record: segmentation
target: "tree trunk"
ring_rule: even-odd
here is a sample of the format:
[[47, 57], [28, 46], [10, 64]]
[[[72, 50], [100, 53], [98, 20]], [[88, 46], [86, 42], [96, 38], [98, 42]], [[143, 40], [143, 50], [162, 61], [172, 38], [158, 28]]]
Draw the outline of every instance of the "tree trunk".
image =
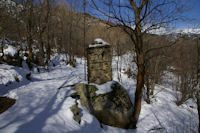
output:
[[32, 69], [32, 65], [31, 62], [33, 62], [33, 58], [32, 45], [32, 37], [29, 36], [29, 34], [27, 39], [28, 45], [28, 50], [29, 52], [28, 57], [27, 64], [30, 70]]
[[28, 18], [27, 22], [28, 20], [27, 25], [27, 42], [29, 54], [28, 57], [28, 61], [27, 63], [30, 70], [32, 69], [31, 61], [32, 63], [33, 61], [33, 55], [32, 46], [33, 40], [32, 36], [33, 28], [34, 27], [32, 22], [33, 18], [33, 0], [31, 0], [29, 4], [28, 17]]
[[150, 95], [154, 95], [154, 91], [155, 85], [153, 79], [150, 80], [150, 84], [151, 88], [150, 86], [151, 90]]
[[39, 59], [39, 64], [40, 66], [44, 66], [44, 44], [42, 38], [42, 33], [39, 33], [39, 49], [40, 53], [39, 51], [38, 61]]
[[49, 33], [48, 31], [47, 35], [48, 33], [47, 37], [47, 41], [46, 54], [47, 55], [46, 60], [46, 64], [48, 68], [48, 66], [50, 61], [51, 49], [49, 39], [50, 41]]
[[5, 33], [2, 33], [2, 47], [1, 45], [2, 55], [3, 53], [2, 58], [4, 55], [4, 51], [5, 39]]
[[58, 45], [57, 37], [54, 37], [54, 43], [57, 49], [57, 52], [60, 53], [61, 53], [61, 45]]
[[147, 88], [146, 97], [145, 101], [149, 104], [150, 104], [150, 88], [151, 90], [150, 85], [150, 83], [149, 79], [150, 81], [149, 77], [149, 73], [147, 71], [146, 76], [146, 82], [145, 83]]
[[133, 127], [136, 128], [136, 125], [139, 118], [140, 110], [141, 112], [141, 106], [142, 98], [144, 83], [144, 77], [145, 69], [144, 60], [144, 56], [141, 54], [137, 56], [138, 64], [137, 82], [135, 96], [135, 102], [134, 106], [133, 119]]
[[29, 62], [32, 62], [33, 61], [33, 57], [32, 46], [32, 37], [28, 37], [28, 48], [29, 54], [28, 58]]
[[2, 40], [1, 41], [2, 45], [1, 46], [2, 56], [0, 56], [0, 65], [2, 63], [4, 54], [4, 47], [5, 43], [4, 45], [5, 41], [5, 33], [2, 33]]
[[49, 69], [49, 65], [51, 52], [50, 39], [50, 19], [49, 21], [50, 17], [50, 0], [47, 0], [46, 10], [47, 10], [46, 18], [45, 22], [46, 20], [47, 30], [47, 39], [46, 54], [46, 60], [45, 64], [47, 68], [48, 71]]
[[146, 94], [145, 100], [149, 105], [150, 103], [150, 64], [149, 60], [146, 64], [145, 78], [145, 84], [147, 89]]

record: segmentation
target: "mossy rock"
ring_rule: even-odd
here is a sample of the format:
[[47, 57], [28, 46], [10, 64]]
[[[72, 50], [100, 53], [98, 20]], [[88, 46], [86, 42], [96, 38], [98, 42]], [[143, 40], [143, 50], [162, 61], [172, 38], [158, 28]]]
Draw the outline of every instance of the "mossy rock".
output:
[[131, 123], [130, 117], [131, 119], [133, 112], [133, 105], [126, 90], [117, 82], [115, 82], [110, 86], [112, 90], [113, 91], [103, 94], [96, 95], [96, 91], [99, 89], [94, 85], [83, 84], [83, 83], [75, 85], [74, 89], [76, 90], [78, 97], [80, 97], [80, 101], [82, 105], [86, 107], [90, 112], [92, 114], [98, 119], [100, 123], [111, 126], [127, 129], [129, 129], [136, 128], [131, 126], [132, 121]]

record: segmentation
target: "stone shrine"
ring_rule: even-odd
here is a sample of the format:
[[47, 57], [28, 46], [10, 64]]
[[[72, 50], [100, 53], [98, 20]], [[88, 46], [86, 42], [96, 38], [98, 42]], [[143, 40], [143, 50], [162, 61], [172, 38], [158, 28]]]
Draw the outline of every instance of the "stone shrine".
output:
[[109, 44], [105, 42], [101, 39], [95, 39], [94, 43], [90, 45], [89, 46], [87, 50], [87, 57], [88, 75], [88, 81], [89, 83], [102, 84], [112, 80], [112, 55], [111, 48], [110, 44]]

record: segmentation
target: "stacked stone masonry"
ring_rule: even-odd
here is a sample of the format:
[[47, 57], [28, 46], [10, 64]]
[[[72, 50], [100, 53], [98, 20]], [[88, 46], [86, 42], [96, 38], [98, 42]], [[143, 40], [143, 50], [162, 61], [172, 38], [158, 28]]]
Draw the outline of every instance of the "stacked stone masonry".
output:
[[87, 50], [87, 54], [88, 70], [88, 82], [91, 83], [102, 84], [112, 80], [112, 54], [110, 45], [103, 45], [105, 46], [93, 47], [89, 47]]

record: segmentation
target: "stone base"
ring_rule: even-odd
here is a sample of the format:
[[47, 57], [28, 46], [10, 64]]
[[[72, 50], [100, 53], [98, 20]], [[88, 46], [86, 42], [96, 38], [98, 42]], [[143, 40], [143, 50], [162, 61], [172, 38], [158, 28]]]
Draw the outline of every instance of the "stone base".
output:
[[92, 114], [98, 119], [100, 123], [111, 126], [127, 129], [133, 129], [135, 128], [132, 124], [131, 120], [133, 112], [133, 106], [131, 101], [126, 91], [118, 82], [114, 82], [110, 87], [111, 87], [112, 91], [105, 94], [101, 94], [97, 95], [96, 92], [98, 89], [95, 85], [81, 84], [79, 84], [75, 85], [74, 89], [76, 90], [78, 96], [76, 97], [80, 97], [81, 104], [87, 108], [90, 112]]

